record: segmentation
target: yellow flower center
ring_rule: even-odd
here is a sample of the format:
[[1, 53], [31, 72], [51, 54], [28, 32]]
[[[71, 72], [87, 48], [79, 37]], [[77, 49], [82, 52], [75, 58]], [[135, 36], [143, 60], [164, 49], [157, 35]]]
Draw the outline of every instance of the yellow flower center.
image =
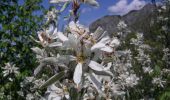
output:
[[81, 54], [78, 54], [76, 58], [77, 58], [77, 62], [83, 63], [85, 59], [86, 58], [82, 55], [84, 54], [79, 53]]

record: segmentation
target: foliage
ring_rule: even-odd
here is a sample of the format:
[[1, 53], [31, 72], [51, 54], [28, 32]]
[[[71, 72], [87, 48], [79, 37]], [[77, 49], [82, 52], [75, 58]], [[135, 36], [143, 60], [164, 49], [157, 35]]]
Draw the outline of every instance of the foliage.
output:
[[[22, 2], [18, 0], [0, 0], [0, 67], [1, 65], [0, 72], [0, 90], [2, 94], [6, 97], [0, 96], [1, 99], [11, 99], [15, 97], [15, 99], [20, 99], [17, 93], [17, 92], [20, 88], [20, 82], [26, 75], [30, 75], [32, 72], [32, 70], [36, 64], [35, 57], [30, 48], [34, 45], [36, 45], [29, 37], [29, 35], [36, 36], [36, 32], [42, 22], [42, 17], [34, 14], [37, 11], [41, 11], [43, 14], [43, 6], [41, 6], [41, 0], [26, 0], [22, 1], [24, 3], [23, 4], [19, 3]], [[2, 70], [3, 71], [2, 67], [6, 65], [4, 64], [10, 62], [15, 65], [19, 68], [20, 74], [16, 76], [13, 76], [13, 74], [7, 75], [8, 76], [3, 76]], [[14, 79], [12, 81], [8, 80], [10, 78]]]
[[[35, 64], [32, 59], [22, 56], [27, 63], [23, 66], [21, 62], [17, 62], [15, 57], [12, 57], [8, 60], [6, 55], [6, 60], [1, 64], [6, 67], [1, 68], [3, 74], [3, 78], [7, 78], [5, 85], [2, 86], [0, 94], [2, 99], [9, 99], [14, 97], [20, 95], [20, 98], [29, 100], [33, 99], [38, 100], [49, 100], [54, 99], [59, 100], [63, 99], [70, 100], [87, 100], [91, 99], [100, 100], [136, 100], [143, 99], [141, 100], [159, 99], [164, 100], [169, 99], [170, 95], [169, 96], [170, 68], [169, 70], [170, 63], [169, 32], [170, 18], [169, 14], [170, 8], [170, 1], [166, 0], [156, 9], [157, 15], [153, 20], [154, 24], [151, 29], [151, 33], [146, 36], [137, 32], [131, 33], [124, 21], [120, 21], [117, 27], [119, 31], [116, 35], [112, 37], [104, 30], [99, 26], [94, 33], [91, 33], [88, 28], [82, 25], [78, 22], [80, 14], [79, 10], [82, 4], [87, 4], [98, 7], [99, 5], [96, 0], [50, 0], [50, 3], [53, 3], [57, 5], [57, 9], [53, 7], [46, 13], [44, 22], [36, 19], [36, 17], [32, 15], [33, 19], [35, 26], [40, 25], [36, 27], [30, 27], [34, 23], [26, 24], [26, 26], [34, 30], [28, 30], [34, 43], [28, 39], [20, 42], [25, 46], [31, 43], [26, 49], [27, 52], [23, 51], [17, 51], [20, 53], [28, 54], [33, 57], [32, 53], [30, 52], [30, 48], [36, 55], [36, 59], [39, 64], [34, 70], [34, 74], [30, 77], [26, 77], [22, 82], [20, 81], [24, 73], [28, 74], [31, 68], [27, 68], [27, 66], [34, 66]], [[2, 31], [10, 35], [14, 32], [18, 32], [18, 34], [14, 36], [22, 35], [22, 38], [28, 38], [27, 33], [25, 34], [27, 28], [21, 29], [23, 34], [19, 34], [21, 31], [15, 31], [15, 25], [4, 31], [5, 24], [2, 24]], [[69, 14], [66, 18], [68, 22], [62, 31], [59, 30], [59, 17], [65, 10], [69, 10]], [[39, 41], [34, 34], [37, 30], [39, 29], [37, 33]], [[14, 86], [18, 86], [12, 90], [8, 90]], [[29, 18], [25, 16], [26, 23]], [[12, 44], [14, 40], [13, 40], [8, 43]], [[18, 41], [13, 47], [19, 44]], [[11, 54], [11, 48], [8, 53]], [[33, 44], [37, 42], [37, 46]], [[14, 48], [17, 50], [22, 48]], [[10, 40], [12, 38], [6, 37]], [[8, 61], [14, 63], [7, 63]], [[72, 8], [70, 10], [66, 8]]]

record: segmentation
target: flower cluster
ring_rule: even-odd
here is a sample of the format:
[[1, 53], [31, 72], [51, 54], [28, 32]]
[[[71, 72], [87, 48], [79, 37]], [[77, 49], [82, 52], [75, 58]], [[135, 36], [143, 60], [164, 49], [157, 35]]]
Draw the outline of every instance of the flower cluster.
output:
[[[146, 52], [151, 52], [151, 47], [144, 43], [144, 37], [142, 33], [137, 33], [135, 38], [130, 39], [130, 45], [133, 47], [134, 51], [130, 49], [121, 50], [119, 48], [126, 37], [130, 32], [127, 28], [127, 26], [124, 21], [120, 21], [117, 27], [120, 32], [118, 32], [118, 37], [114, 36], [112, 37], [104, 30], [99, 26], [94, 32], [90, 32], [88, 28], [78, 22], [78, 18], [77, 14], [80, 4], [89, 4], [93, 6], [99, 6], [95, 0], [50, 0], [50, 3], [57, 3], [64, 4], [60, 10], [52, 9], [52, 11], [49, 11], [45, 17], [47, 26], [42, 30], [37, 32], [39, 40], [34, 40], [42, 46], [42, 48], [36, 47], [32, 48], [33, 52], [36, 53], [36, 57], [39, 63], [38, 67], [34, 71], [34, 77], [31, 77], [23, 82], [21, 85], [34, 84], [30, 89], [34, 92], [27, 94], [28, 99], [32, 98], [33, 99], [38, 98], [50, 100], [53, 99], [57, 100], [64, 99], [82, 100], [101, 99], [103, 98], [107, 100], [118, 99], [124, 99], [130, 94], [129, 90], [134, 89], [138, 86], [139, 89], [145, 80], [145, 75], [150, 75], [151, 77], [148, 82], [149, 82], [157, 87], [165, 88], [164, 87], [167, 81], [163, 79], [163, 74], [167, 74], [170, 70], [165, 69], [160, 72], [160, 75], [152, 76], [155, 72], [150, 55]], [[63, 10], [66, 9], [67, 4], [72, 4], [72, 9], [70, 12], [74, 19], [70, 20], [63, 31], [59, 31], [58, 27], [58, 17]], [[168, 59], [169, 49], [164, 49], [164, 55], [163, 60], [167, 61]], [[46, 88], [45, 96], [41, 97], [37, 90]], [[145, 91], [140, 90], [142, 94]], [[19, 91], [19, 94], [24, 94]]]

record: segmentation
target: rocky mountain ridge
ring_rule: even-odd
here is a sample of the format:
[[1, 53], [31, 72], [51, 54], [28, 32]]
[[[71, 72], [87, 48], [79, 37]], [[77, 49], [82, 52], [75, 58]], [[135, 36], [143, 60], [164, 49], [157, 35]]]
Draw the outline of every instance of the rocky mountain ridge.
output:
[[125, 22], [127, 25], [129, 30], [131, 30], [133, 32], [138, 32], [149, 33], [150, 31], [150, 29], [152, 25], [156, 13], [155, 10], [156, 9], [155, 5], [151, 4], [148, 4], [143, 7], [143, 8], [139, 10], [135, 10], [131, 11], [125, 15], [122, 16], [118, 15], [108, 15], [101, 18], [95, 21], [91, 24], [90, 24], [89, 28], [91, 32], [94, 32], [99, 26], [103, 28], [104, 30], [109, 31], [107, 32], [111, 35], [117, 32], [118, 32], [117, 25], [121, 20]]

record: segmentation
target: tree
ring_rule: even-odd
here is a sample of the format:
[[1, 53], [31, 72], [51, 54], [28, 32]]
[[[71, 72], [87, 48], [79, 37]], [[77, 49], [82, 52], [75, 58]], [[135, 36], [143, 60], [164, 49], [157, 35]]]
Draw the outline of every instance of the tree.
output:
[[[41, 15], [37, 16], [39, 15], [33, 14], [37, 11], [41, 13], [43, 13], [44, 9], [41, 5], [42, 0], [24, 0], [22, 6], [19, 2], [19, 0], [0, 0], [0, 67], [0, 93], [4, 93], [4, 97], [0, 97], [2, 99], [9, 99], [15, 97], [15, 99], [19, 99], [17, 92], [20, 87], [20, 82], [22, 78], [26, 75], [31, 73], [32, 68], [36, 65], [35, 58], [34, 54], [31, 52], [30, 48], [34, 45], [35, 45], [29, 37], [29, 35], [31, 35], [35, 36], [37, 34], [35, 34], [39, 26], [40, 22], [43, 22], [41, 17], [43, 17]], [[12, 76], [9, 75], [5, 77], [3, 77], [2, 72], [2, 68], [7, 62], [11, 62], [17, 66], [18, 68], [19, 66], [20, 75], [19, 75], [15, 77], [11, 75]], [[13, 81], [10, 81], [9, 78], [13, 77]]]

